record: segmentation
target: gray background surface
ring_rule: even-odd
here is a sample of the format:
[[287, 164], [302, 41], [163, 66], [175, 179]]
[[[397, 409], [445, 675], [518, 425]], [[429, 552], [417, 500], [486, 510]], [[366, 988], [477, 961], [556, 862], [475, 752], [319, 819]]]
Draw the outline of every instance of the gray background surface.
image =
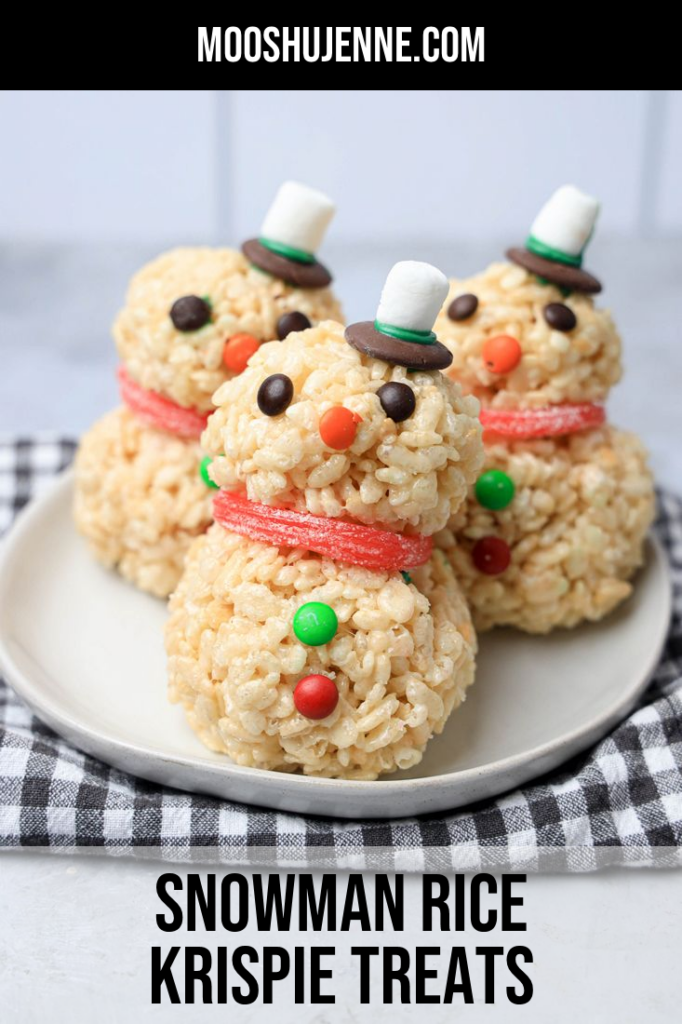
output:
[[450, 242], [516, 236], [527, 228], [537, 206], [561, 182], [572, 181], [604, 200], [600, 233], [625, 237], [682, 232], [682, 91], [375, 91], [231, 91], [65, 92], [56, 90], [0, 93], [0, 236], [38, 239], [145, 241], [176, 237], [187, 242], [233, 240], [255, 230], [273, 191], [283, 178], [295, 177], [328, 191], [339, 206], [333, 237], [349, 243], [424, 238]]

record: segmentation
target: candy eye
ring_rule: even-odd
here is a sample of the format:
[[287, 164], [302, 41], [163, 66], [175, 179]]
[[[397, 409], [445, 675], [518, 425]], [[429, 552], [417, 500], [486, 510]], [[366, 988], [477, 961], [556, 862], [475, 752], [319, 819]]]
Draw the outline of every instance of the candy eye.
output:
[[544, 307], [543, 314], [548, 325], [557, 331], [568, 332], [575, 328], [577, 321], [575, 314], [571, 308], [562, 303], [551, 303]]
[[311, 327], [311, 322], [306, 315], [298, 311], [294, 311], [282, 315], [277, 322], [276, 331], [278, 339], [282, 341], [287, 337], [289, 333], [302, 331]]
[[177, 330], [184, 332], [191, 332], [199, 329], [209, 322], [211, 318], [211, 306], [206, 299], [193, 295], [188, 295], [175, 300], [170, 310], [170, 317]]
[[284, 412], [291, 402], [293, 397], [294, 389], [291, 379], [283, 374], [274, 374], [269, 376], [261, 383], [257, 395], [257, 403], [262, 413], [268, 416], [274, 417]]
[[387, 416], [395, 422], [400, 422], [409, 418], [414, 412], [416, 405], [415, 395], [411, 387], [405, 383], [395, 382], [388, 382], [378, 389], [377, 394], [383, 409]]
[[461, 321], [470, 318], [476, 311], [478, 307], [478, 299], [476, 295], [470, 293], [466, 293], [455, 298], [449, 306], [447, 316], [454, 321]]

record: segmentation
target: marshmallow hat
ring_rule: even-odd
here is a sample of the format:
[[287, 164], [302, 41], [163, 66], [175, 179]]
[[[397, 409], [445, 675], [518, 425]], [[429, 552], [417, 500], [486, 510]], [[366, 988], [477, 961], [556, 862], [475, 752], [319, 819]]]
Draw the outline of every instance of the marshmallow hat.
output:
[[313, 256], [321, 244], [329, 224], [335, 212], [335, 205], [325, 194], [308, 186], [289, 180], [280, 187], [262, 225], [260, 239], [265, 244], [272, 243]]
[[289, 181], [282, 184], [264, 219], [259, 237], [243, 243], [242, 250], [251, 263], [260, 269], [297, 287], [310, 288], [324, 287], [331, 282], [331, 274], [317, 259], [315, 254], [322, 242], [327, 228], [335, 212], [335, 204], [323, 193], [299, 182]]
[[532, 224], [529, 241], [531, 249], [533, 242], [554, 250], [559, 254], [576, 259], [581, 257], [584, 249], [593, 232], [601, 205], [598, 200], [582, 192], [573, 185], [566, 185], [558, 188], [540, 211]]
[[376, 316], [377, 323], [419, 333], [430, 333], [449, 289], [447, 278], [441, 271], [429, 264], [415, 261], [403, 261], [394, 265], [386, 278]]
[[432, 328], [448, 292], [448, 281], [441, 271], [429, 264], [415, 261], [404, 261], [394, 265], [386, 279], [374, 321], [365, 321], [350, 325], [345, 332], [347, 342], [360, 351], [375, 358], [414, 369], [443, 369], [452, 362], [452, 354], [436, 338]]
[[583, 252], [593, 233], [600, 208], [600, 202], [572, 185], [565, 185], [556, 190], [540, 211], [534, 220], [524, 248], [513, 248], [507, 251], [508, 257], [543, 280], [551, 282], [569, 291], [573, 290], [592, 293], [601, 291], [601, 284], [595, 277], [582, 269]]

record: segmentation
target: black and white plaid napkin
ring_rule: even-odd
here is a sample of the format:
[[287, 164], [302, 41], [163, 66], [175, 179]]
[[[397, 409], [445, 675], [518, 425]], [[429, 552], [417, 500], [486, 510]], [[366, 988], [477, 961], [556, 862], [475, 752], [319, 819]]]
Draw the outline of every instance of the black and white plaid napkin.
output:
[[[77, 751], [35, 718], [4, 682], [0, 681], [0, 848], [38, 848], [61, 852], [86, 851], [177, 860], [295, 867], [380, 868], [387, 870], [479, 870], [484, 868], [585, 871], [609, 865], [670, 866], [682, 864], [682, 501], [662, 493], [656, 529], [671, 561], [674, 583], [674, 618], [663, 657], [652, 683], [634, 713], [597, 746], [545, 778], [505, 796], [457, 812], [393, 821], [340, 821], [270, 812], [208, 797], [188, 795], [131, 777]], [[74, 444], [66, 439], [14, 439], [0, 445], [0, 527], [7, 527], [20, 508], [72, 459]]]

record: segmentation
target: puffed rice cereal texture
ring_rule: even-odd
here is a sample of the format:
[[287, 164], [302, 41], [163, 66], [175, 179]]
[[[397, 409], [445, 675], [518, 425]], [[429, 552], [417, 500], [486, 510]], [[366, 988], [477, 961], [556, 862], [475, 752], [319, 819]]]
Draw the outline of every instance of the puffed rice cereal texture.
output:
[[[301, 770], [308, 775], [364, 780], [418, 763], [430, 736], [441, 731], [449, 715], [462, 701], [473, 678], [476, 641], [467, 607], [447, 561], [438, 553], [406, 583], [400, 575], [347, 566], [298, 550], [282, 549], [244, 539], [215, 524], [191, 547], [184, 576], [170, 603], [171, 614], [166, 631], [171, 701], [182, 703], [190, 725], [210, 749], [226, 754], [238, 765], [286, 771]], [[293, 691], [300, 678], [317, 672], [334, 679], [341, 699], [333, 713], [322, 721], [310, 721], [294, 708]], [[337, 614], [340, 628], [332, 641], [320, 647], [306, 647], [295, 638], [292, 626], [295, 611], [303, 603], [314, 600], [329, 603]]]
[[[558, 626], [573, 627], [584, 620], [600, 620], [631, 594], [630, 578], [643, 560], [643, 541], [654, 516], [654, 490], [643, 447], [635, 435], [608, 426], [560, 438], [492, 444], [486, 447], [486, 469], [501, 469], [513, 479], [516, 489], [514, 499], [506, 509], [494, 512], [480, 506], [473, 497], [436, 538], [436, 544], [445, 549], [470, 605], [477, 630], [485, 630], [498, 625], [510, 625], [532, 633], [545, 633]], [[476, 540], [489, 534], [505, 539], [511, 548], [511, 565], [502, 575], [488, 576], [475, 569], [470, 552]]]
[[[491, 265], [482, 273], [468, 279], [451, 281], [449, 295], [434, 326], [439, 338], [453, 353], [453, 362], [448, 372], [465, 390], [478, 396], [484, 406], [500, 408], [536, 408], [558, 403], [601, 402], [621, 376], [621, 341], [609, 311], [595, 307], [592, 297], [575, 292], [566, 297], [556, 285], [540, 283], [537, 277], [516, 265], [500, 262]], [[497, 375], [485, 366], [482, 355], [484, 345], [488, 338], [509, 334], [521, 344], [522, 357], [517, 367], [509, 373]], [[549, 303], [563, 303], [574, 312], [578, 324], [571, 332], [562, 332], [550, 327], [542, 312]], [[468, 292], [478, 297], [478, 307], [472, 316], [462, 321], [452, 321], [446, 313], [454, 298]]]
[[83, 437], [75, 462], [75, 522], [97, 560], [107, 567], [116, 568], [126, 578], [142, 589], [165, 598], [175, 587], [180, 578], [186, 553], [193, 539], [206, 530], [212, 521], [210, 491], [199, 477], [200, 449], [198, 442], [187, 441], [154, 429], [142, 423], [128, 409], [120, 408], [107, 414]]
[[[263, 341], [276, 339], [276, 321], [286, 312], [301, 311], [314, 323], [330, 317], [342, 319], [339, 304], [329, 288], [305, 289], [295, 288], [253, 267], [240, 252], [229, 249], [203, 248], [178, 248], [162, 255], [142, 268], [131, 280], [125, 306], [116, 319], [113, 331], [119, 353], [131, 377], [144, 388], [160, 393], [181, 405], [205, 412], [212, 411], [211, 396], [230, 374], [221, 360], [225, 343], [234, 333], [248, 333]], [[174, 327], [169, 314], [174, 301], [189, 294], [208, 299], [212, 308], [212, 321], [197, 331], [181, 332]]]
[[[345, 341], [341, 324], [329, 320], [309, 330], [289, 335], [284, 343], [263, 344], [239, 378], [225, 383], [213, 397], [217, 407], [201, 440], [206, 450], [216, 457], [209, 470], [219, 486], [232, 490], [245, 489], [249, 499], [268, 505], [283, 505], [324, 517], [349, 517], [367, 524], [378, 524], [385, 528], [429, 535], [445, 526], [452, 513], [460, 506], [480, 468], [483, 457], [477, 399], [463, 396], [459, 387], [439, 372], [415, 372], [361, 355]], [[361, 417], [353, 444], [344, 452], [327, 447], [319, 435], [319, 419], [330, 407], [342, 405]], [[274, 373], [286, 374], [294, 384], [294, 398], [284, 413], [273, 417], [262, 414], [257, 403], [257, 392], [264, 379]], [[405, 383], [415, 391], [416, 409], [410, 418], [397, 424], [385, 414], [376, 391], [389, 380]]]

